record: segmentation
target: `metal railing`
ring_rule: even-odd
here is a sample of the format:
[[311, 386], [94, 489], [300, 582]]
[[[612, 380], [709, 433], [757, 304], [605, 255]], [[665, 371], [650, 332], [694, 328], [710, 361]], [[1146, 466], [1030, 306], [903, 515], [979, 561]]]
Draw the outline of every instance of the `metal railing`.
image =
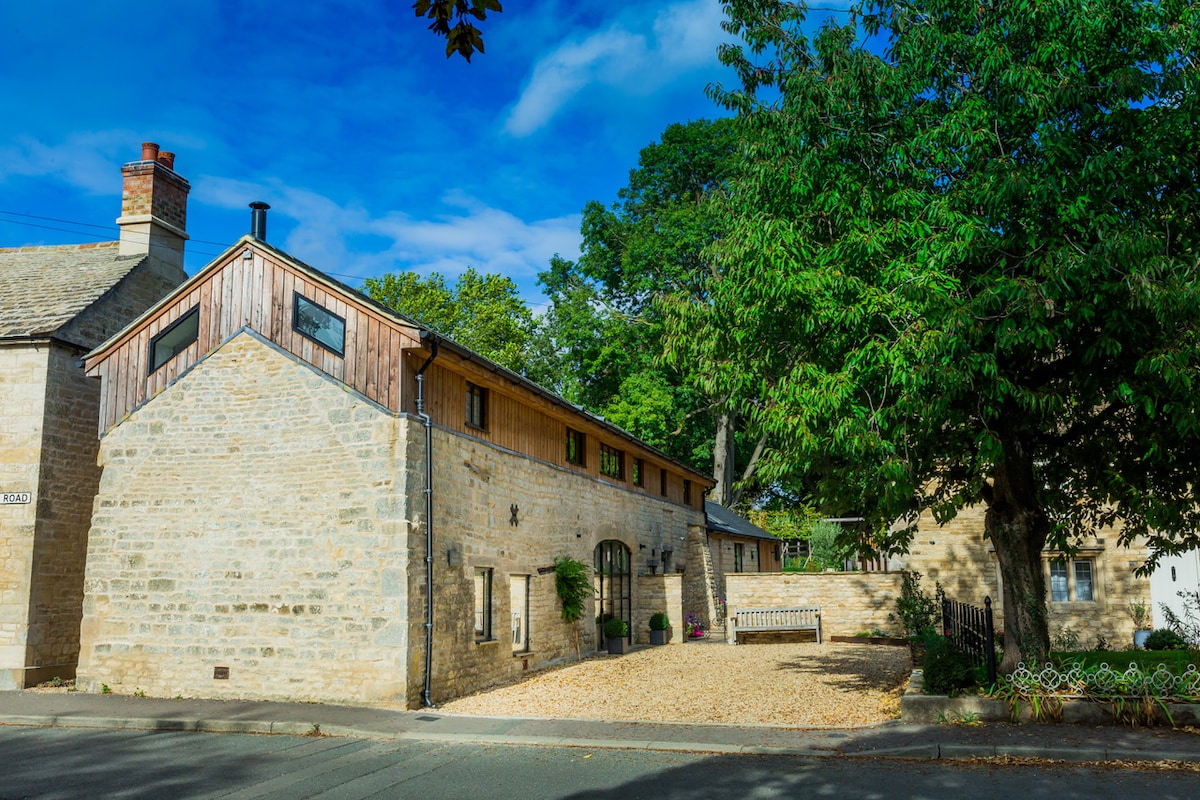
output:
[[943, 599], [943, 634], [960, 650], [969, 656], [976, 665], [986, 669], [989, 684], [996, 683], [997, 671], [993, 617], [990, 597], [985, 597], [983, 609], [968, 604], [948, 599]]

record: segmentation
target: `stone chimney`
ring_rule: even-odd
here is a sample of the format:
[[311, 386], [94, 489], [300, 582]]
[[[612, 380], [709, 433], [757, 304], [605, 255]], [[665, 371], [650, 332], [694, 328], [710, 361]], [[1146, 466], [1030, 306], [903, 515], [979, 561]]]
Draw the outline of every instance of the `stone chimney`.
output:
[[186, 232], [186, 207], [190, 183], [174, 171], [175, 154], [161, 151], [155, 142], [142, 143], [141, 159], [125, 164], [122, 169], [124, 180], [121, 215], [116, 221], [120, 228], [119, 253], [124, 256], [151, 255], [169, 272], [174, 270], [183, 275], [183, 253], [185, 241], [189, 238]]

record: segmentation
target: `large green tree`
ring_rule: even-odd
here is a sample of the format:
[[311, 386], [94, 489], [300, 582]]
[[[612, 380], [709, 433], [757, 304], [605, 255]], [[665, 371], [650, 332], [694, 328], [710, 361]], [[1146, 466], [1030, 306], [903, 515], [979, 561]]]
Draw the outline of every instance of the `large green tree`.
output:
[[740, 87], [713, 90], [751, 129], [744, 172], [729, 195], [727, 233], [713, 252], [719, 268], [707, 286], [707, 303], [674, 305], [671, 344], [677, 358], [700, 363], [733, 396], [753, 399], [744, 408], [778, 443], [762, 468], [773, 477], [816, 469], [824, 498], [860, 512], [887, 534], [883, 547], [906, 547], [919, 511], [945, 522], [965, 507], [984, 503], [986, 534], [994, 545], [1004, 583], [1005, 669], [1046, 658], [1048, 647], [1043, 559], [1046, 548], [1068, 554], [1083, 537], [1116, 523], [1122, 543], [1146, 535], [1156, 553], [1195, 547], [1200, 529], [1200, 385], [1200, 8], [1194, 0], [934, 0], [866, 3], [809, 38], [804, 6], [772, 0], [726, 0], [727, 26], [744, 44], [723, 48], [722, 60], [740, 73]]
[[424, 279], [412, 272], [390, 273], [364, 281], [363, 291], [371, 297], [437, 332], [515, 372], [524, 373], [529, 360], [528, 353], [535, 325], [531, 312], [519, 295], [518, 287], [511, 279], [497, 274], [482, 274], [469, 267], [450, 287], [442, 275], [435, 273]]
[[575, 263], [556, 258], [540, 280], [552, 302], [544, 330], [552, 332], [569, 380], [561, 388], [568, 396], [697, 468], [712, 467], [716, 484], [714, 498], [729, 506], [739, 497], [734, 483], [744, 485], [752, 480], [764, 445], [760, 438], [739, 449], [736, 442], [747, 439], [728, 391], [714, 391], [706, 378], [686, 362], [666, 363], [663, 359], [663, 303], [702, 303], [714, 269], [706, 249], [723, 235], [723, 221], [715, 207], [738, 163], [739, 138], [735, 119], [672, 124], [657, 141], [640, 151], [638, 164], [612, 206], [590, 201], [583, 210], [581, 257]]

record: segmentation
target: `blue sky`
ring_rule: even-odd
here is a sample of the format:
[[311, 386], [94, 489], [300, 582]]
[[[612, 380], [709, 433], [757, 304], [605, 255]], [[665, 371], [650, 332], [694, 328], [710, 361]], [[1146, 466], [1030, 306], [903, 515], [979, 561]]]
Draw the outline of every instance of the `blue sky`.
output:
[[556, 252], [573, 259], [579, 248], [579, 212], [588, 199], [612, 203], [642, 149], [670, 123], [723, 114], [703, 94], [707, 83], [733, 79], [716, 61], [717, 46], [726, 39], [718, 0], [681, 0], [639, 5], [584, 0], [512, 0], [482, 25], [487, 52], [472, 59], [444, 58], [444, 47], [412, 13], [410, 0], [334, 2], [189, 0], [173, 3], [68, 0], [57, 3], [4, 3], [0, 18], [7, 44], [0, 52], [0, 84], [6, 112], [0, 116], [0, 246], [71, 243], [115, 238], [121, 188], [120, 164], [140, 158], [140, 142], [152, 141], [177, 154], [176, 170], [191, 182], [186, 267], [193, 273], [249, 229], [249, 201], [270, 202], [268, 241], [356, 287], [364, 277], [405, 269], [454, 276], [468, 267], [511, 276], [533, 306], [541, 302], [535, 278]]

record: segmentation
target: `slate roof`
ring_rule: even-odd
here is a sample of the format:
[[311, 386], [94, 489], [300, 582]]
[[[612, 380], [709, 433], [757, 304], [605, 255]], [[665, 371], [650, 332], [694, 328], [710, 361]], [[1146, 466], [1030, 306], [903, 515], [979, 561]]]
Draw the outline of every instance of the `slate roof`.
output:
[[724, 507], [711, 501], [706, 500], [704, 505], [707, 521], [707, 527], [710, 531], [772, 541], [780, 541], [777, 537], [754, 525], [747, 520]]
[[88, 244], [0, 249], [0, 339], [52, 335], [106, 294], [143, 260], [145, 256], [118, 256], [118, 241]]

